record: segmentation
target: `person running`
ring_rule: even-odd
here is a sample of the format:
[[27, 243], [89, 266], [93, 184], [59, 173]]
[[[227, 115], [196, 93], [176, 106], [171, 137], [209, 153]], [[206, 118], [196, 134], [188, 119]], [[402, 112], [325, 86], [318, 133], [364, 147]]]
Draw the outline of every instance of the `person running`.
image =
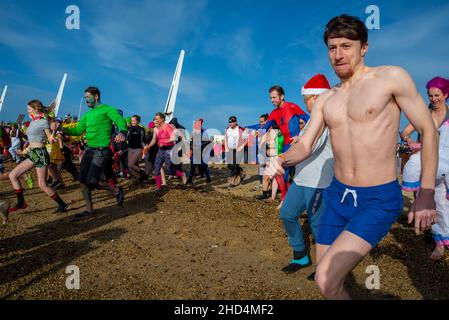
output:
[[204, 150], [211, 142], [208, 137], [203, 127], [203, 119], [200, 118], [194, 123], [190, 146], [191, 152], [190, 163], [191, 161], [189, 175], [187, 183], [191, 185], [193, 182], [194, 177], [196, 168], [198, 168], [200, 173], [203, 173], [206, 177], [206, 184], [211, 182], [209, 167], [208, 166], [209, 156], [203, 154]]
[[6, 178], [5, 170], [6, 172], [4, 165], [4, 150], [2, 145], [0, 145], [0, 180], [5, 176]]
[[27, 207], [24, 197], [20, 181], [20, 177], [35, 167], [38, 179], [38, 184], [41, 190], [45, 192], [50, 198], [56, 202], [57, 206], [56, 212], [59, 213], [65, 212], [68, 208], [68, 206], [53, 189], [47, 185], [47, 171], [50, 160], [45, 144], [46, 140], [53, 141], [54, 139], [51, 135], [48, 119], [48, 115], [56, 106], [54, 103], [48, 107], [44, 107], [42, 103], [38, 100], [31, 100], [27, 105], [27, 112], [32, 120], [27, 130], [27, 134], [29, 145], [28, 158], [20, 163], [17, 167], [10, 172], [9, 177], [16, 194], [17, 200], [17, 204], [13, 207], [9, 208], [9, 212], [14, 212], [23, 209]]
[[[275, 108], [270, 114], [266, 123], [263, 127], [263, 130], [267, 130], [275, 123], [277, 124], [284, 138], [283, 152], [286, 152], [290, 147], [292, 143], [296, 141], [300, 131], [300, 119], [307, 123], [309, 116], [297, 105], [291, 102], [285, 101], [285, 94], [284, 90], [281, 86], [275, 85], [270, 88], [269, 91], [270, 99]], [[287, 185], [289, 182], [289, 176], [292, 168], [287, 168], [284, 176], [284, 180]]]
[[225, 132], [225, 138], [224, 142], [226, 159], [226, 163], [228, 163], [228, 168], [230, 172], [230, 176], [228, 181], [231, 186], [237, 186], [244, 179], [245, 175], [243, 168], [238, 164], [242, 163], [243, 153], [244, 147], [247, 142], [247, 138], [245, 134], [245, 130], [237, 124], [237, 119], [234, 115], [229, 118], [229, 125]]
[[[281, 193], [281, 199], [280, 203], [276, 209], [276, 210], [280, 210], [282, 206], [287, 193], [287, 184], [286, 184], [283, 176], [277, 176], [272, 179], [271, 190], [271, 200], [275, 202], [278, 191], [282, 192]], [[271, 130], [275, 131], [276, 142], [275, 143], [277, 151], [277, 155], [282, 154], [284, 139], [284, 137], [280, 131], [276, 124], [270, 128], [268, 132]]]
[[158, 151], [159, 148], [157, 144], [154, 145], [150, 148], [147, 147], [151, 142], [153, 138], [155, 127], [155, 123], [152, 121], [148, 123], [148, 133], [147, 133], [145, 141], [146, 145], [143, 150], [145, 166], [145, 173], [149, 176], [154, 169], [154, 165], [155, 161]]
[[63, 133], [70, 136], [79, 136], [85, 132], [87, 143], [80, 165], [79, 180], [81, 185], [81, 189], [86, 205], [86, 210], [75, 217], [82, 217], [89, 216], [95, 213], [92, 200], [92, 190], [98, 188], [110, 191], [115, 197], [119, 206], [123, 205], [124, 199], [124, 192], [122, 188], [117, 186], [114, 172], [112, 170], [112, 153], [110, 146], [113, 122], [115, 123], [120, 131], [115, 138], [115, 142], [120, 142], [125, 141], [125, 136], [127, 129], [125, 121], [116, 108], [102, 103], [100, 90], [95, 87], [88, 87], [83, 94], [87, 105], [91, 110], [85, 113], [75, 127], [71, 128], [65, 127]]
[[53, 138], [52, 141], [47, 143], [46, 147], [50, 157], [50, 162], [48, 166], [49, 173], [53, 180], [49, 187], [56, 189], [65, 186], [61, 172], [58, 167], [63, 163], [64, 159], [62, 152], [62, 146], [63, 148], [61, 133], [59, 129], [60, 123], [57, 119], [53, 119], [49, 121], [50, 125], [50, 131]]
[[[112, 167], [117, 176], [124, 177], [122, 178], [128, 179], [129, 175], [128, 160], [128, 145], [126, 139], [125, 141], [115, 142], [115, 138], [120, 132], [116, 124], [113, 124], [111, 140], [111, 144], [110, 146], [113, 156]], [[123, 117], [123, 111], [120, 109], [118, 109], [119, 114]]]
[[[449, 109], [447, 102], [449, 95], [449, 80], [439, 77], [435, 77], [428, 82], [426, 86], [431, 106], [431, 114], [435, 125], [439, 132], [439, 159], [436, 180], [435, 197], [437, 217], [437, 223], [432, 226], [432, 233], [435, 243], [435, 247], [431, 255], [431, 259], [435, 260], [439, 260], [443, 258], [445, 247], [449, 248], [449, 165]], [[410, 136], [415, 130], [412, 124], [409, 124], [400, 135], [402, 140], [415, 152], [406, 164], [403, 173], [403, 190], [418, 192], [420, 188], [421, 164], [421, 149], [420, 136], [418, 136], [418, 141], [413, 140]]]
[[402, 110], [416, 129], [422, 133], [422, 151], [423, 155], [421, 189], [408, 217], [409, 223], [415, 222], [415, 231], [417, 235], [430, 228], [436, 219], [434, 195], [437, 164], [437, 132], [429, 112], [412, 79], [404, 69], [392, 66], [370, 67], [365, 65], [364, 59], [368, 49], [368, 31], [365, 25], [359, 18], [346, 15], [342, 15], [329, 20], [323, 38], [328, 50], [330, 63], [341, 83], [319, 96], [314, 105], [310, 122], [301, 139], [277, 159], [272, 166], [274, 175], [286, 172], [283, 168], [302, 162], [310, 156], [316, 141], [328, 127], [334, 158], [334, 179], [324, 194], [326, 208], [319, 222], [316, 242], [317, 264], [315, 279], [322, 295], [328, 299], [351, 299], [344, 286], [345, 278], [360, 262], [386, 235], [403, 210], [403, 199], [401, 187], [397, 179], [395, 152], [401, 112]]
[[142, 156], [142, 150], [145, 144], [145, 132], [144, 128], [140, 126], [141, 119], [139, 115], [133, 115], [131, 118], [131, 125], [128, 130], [126, 137], [128, 144], [128, 168], [131, 169], [131, 173], [138, 175], [139, 181], [144, 181], [147, 177], [146, 173], [141, 169], [139, 168], [138, 163]]
[[[275, 123], [259, 140], [261, 153], [258, 154], [259, 161], [260, 165], [259, 174], [263, 176], [262, 185], [262, 195], [256, 196], [256, 199], [260, 200], [264, 200], [270, 198], [270, 193], [273, 202], [276, 198], [279, 187], [279, 185], [275, 180], [282, 180], [281, 186], [285, 186], [285, 183], [283, 181], [283, 177], [279, 176], [274, 177], [277, 179], [271, 179], [269, 175], [266, 172], [266, 168], [271, 159], [275, 158], [282, 152], [283, 140], [283, 136], [278, 127]], [[283, 190], [281, 192], [285, 193], [287, 191]], [[271, 191], [269, 190], [271, 183]]]
[[[182, 159], [184, 155], [183, 152], [183, 146], [187, 146], [186, 138], [185, 133], [185, 127], [180, 124], [175, 116], [169, 123], [171, 125], [176, 129], [175, 134], [177, 135], [177, 139], [175, 145], [174, 151], [177, 155], [176, 159], [177, 159], [176, 163], [173, 161], [175, 158], [171, 158], [172, 164], [171, 162], [170, 171], [168, 173], [170, 177], [176, 177], [181, 178], [183, 185], [187, 184], [187, 176], [184, 172], [182, 168]], [[176, 173], [182, 173], [182, 176], [178, 174]]]
[[[151, 141], [146, 148], [146, 150], [150, 150], [157, 142], [159, 149], [155, 161], [153, 175], [155, 180], [157, 191], [162, 191], [162, 183], [161, 170], [164, 163], [165, 163], [165, 172], [171, 173], [171, 152], [174, 146], [177, 139], [174, 126], [170, 124], [165, 123], [165, 114], [158, 112], [154, 118], [155, 128], [152, 140]], [[176, 171], [176, 176], [181, 177], [185, 176], [182, 172]]]
[[[259, 166], [259, 188], [262, 188], [263, 182], [263, 176], [261, 173], [264, 169], [265, 163], [261, 164], [259, 158], [259, 130], [264, 127], [268, 119], [269, 114], [264, 114], [259, 117], [259, 123], [255, 125], [250, 126], [246, 126], [245, 128], [256, 131], [255, 134], [256, 139], [255, 143], [256, 147], [256, 153], [257, 157], [256, 158], [256, 162]], [[260, 198], [264, 199], [269, 197], [264, 197], [264, 194], [262, 190], [262, 195]]]
[[22, 135], [16, 123], [12, 123], [14, 124], [11, 124], [11, 129], [9, 134], [10, 136], [11, 142], [11, 146], [8, 151], [12, 158], [12, 161], [18, 164], [21, 162], [20, 158], [18, 154], [22, 144]]
[[11, 140], [10, 135], [8, 129], [6, 125], [0, 127], [0, 145], [3, 149], [4, 150], [3, 153], [6, 159], [9, 154], [9, 152], [8, 150], [11, 145]]
[[[59, 133], [61, 138], [62, 143], [62, 147], [61, 152], [64, 158], [62, 163], [60, 164], [59, 169], [61, 172], [65, 170], [66, 171], [70, 173], [73, 179], [73, 181], [77, 181], [79, 173], [78, 170], [73, 162], [74, 153], [68, 144], [70, 144], [71, 140], [68, 136], [63, 134], [62, 129]], [[77, 142], [74, 143], [77, 144]]]
[[[290, 187], [285, 198], [284, 203], [280, 212], [280, 218], [283, 223], [286, 232], [288, 236], [288, 240], [293, 252], [293, 258], [287, 266], [282, 269], [284, 273], [288, 274], [296, 272], [306, 267], [311, 265], [311, 260], [307, 251], [303, 233], [299, 220], [301, 213], [306, 209], [309, 224], [314, 238], [316, 240], [318, 222], [322, 215], [325, 208], [323, 198], [324, 189], [330, 185], [333, 177], [333, 157], [328, 128], [326, 128], [317, 141], [314, 146], [314, 150], [310, 158], [296, 165], [294, 181]], [[327, 79], [324, 75], [317, 74], [308, 81], [301, 91], [308, 112], [312, 114], [312, 107], [319, 95], [324, 93], [331, 88]], [[302, 130], [300, 137], [305, 133]]]

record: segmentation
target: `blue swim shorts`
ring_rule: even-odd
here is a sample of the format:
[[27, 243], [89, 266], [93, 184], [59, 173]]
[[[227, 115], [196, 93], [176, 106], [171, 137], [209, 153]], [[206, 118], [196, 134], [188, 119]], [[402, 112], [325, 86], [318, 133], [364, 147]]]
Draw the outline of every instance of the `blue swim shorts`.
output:
[[397, 180], [386, 184], [370, 187], [355, 187], [347, 186], [334, 178], [330, 186], [323, 193], [326, 209], [321, 218], [318, 225], [317, 236], [316, 242], [323, 245], [331, 245], [343, 231], [348, 231], [360, 237], [369, 243], [374, 248], [385, 236], [401, 214], [403, 210], [403, 199], [401, 186]]

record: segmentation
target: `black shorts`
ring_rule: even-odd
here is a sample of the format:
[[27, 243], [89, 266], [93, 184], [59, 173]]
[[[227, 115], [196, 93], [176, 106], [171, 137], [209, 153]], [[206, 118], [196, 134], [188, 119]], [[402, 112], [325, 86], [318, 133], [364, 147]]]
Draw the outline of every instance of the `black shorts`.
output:
[[79, 180], [82, 184], [86, 184], [90, 187], [95, 187], [100, 180], [104, 180], [110, 178], [114, 178], [111, 176], [112, 166], [112, 151], [108, 148], [95, 149], [91, 148], [87, 148], [82, 158], [80, 165]]

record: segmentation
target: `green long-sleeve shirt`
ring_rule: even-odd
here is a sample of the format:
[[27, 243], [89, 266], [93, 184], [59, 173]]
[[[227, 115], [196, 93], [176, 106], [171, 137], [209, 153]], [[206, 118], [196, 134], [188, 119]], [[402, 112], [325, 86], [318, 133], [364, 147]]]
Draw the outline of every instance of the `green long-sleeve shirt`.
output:
[[88, 144], [89, 147], [96, 148], [107, 147], [109, 146], [112, 133], [112, 123], [116, 124], [120, 132], [127, 132], [127, 127], [124, 118], [119, 114], [117, 109], [111, 106], [105, 104], [101, 104], [83, 115], [76, 127], [72, 128], [64, 128], [64, 134], [71, 136], [79, 136], [85, 131]]

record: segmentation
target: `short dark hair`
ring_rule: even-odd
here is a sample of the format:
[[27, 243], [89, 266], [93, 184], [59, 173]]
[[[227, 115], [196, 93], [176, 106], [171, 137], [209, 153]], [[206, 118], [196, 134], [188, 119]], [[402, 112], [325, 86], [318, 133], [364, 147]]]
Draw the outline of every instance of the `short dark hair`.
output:
[[277, 85], [272, 86], [269, 90], [269, 94], [270, 93], [274, 91], [278, 92], [279, 95], [283, 95], [285, 96], [284, 90], [281, 86]]
[[157, 112], [155, 116], [159, 116], [161, 119], [165, 120], [166, 118], [165, 114], [160, 112]]
[[368, 43], [368, 32], [367, 28], [363, 22], [357, 17], [344, 14], [333, 18], [327, 23], [323, 38], [326, 45], [328, 44], [328, 38], [346, 38], [352, 40], [359, 40], [362, 45]]
[[93, 95], [98, 95], [98, 97], [99, 101], [101, 97], [100, 90], [96, 87], [91, 86], [84, 90], [85, 94], [87, 92]]
[[269, 116], [266, 112], [264, 115], [263, 113], [260, 117], [260, 118], [264, 118], [265, 122], [268, 118]]
[[237, 117], [236, 116], [232, 116], [230, 117], [229, 118], [229, 123], [236, 122], [237, 122]]
[[138, 115], [133, 115], [132, 118], [136, 118], [139, 123], [141, 122], [141, 117]]

